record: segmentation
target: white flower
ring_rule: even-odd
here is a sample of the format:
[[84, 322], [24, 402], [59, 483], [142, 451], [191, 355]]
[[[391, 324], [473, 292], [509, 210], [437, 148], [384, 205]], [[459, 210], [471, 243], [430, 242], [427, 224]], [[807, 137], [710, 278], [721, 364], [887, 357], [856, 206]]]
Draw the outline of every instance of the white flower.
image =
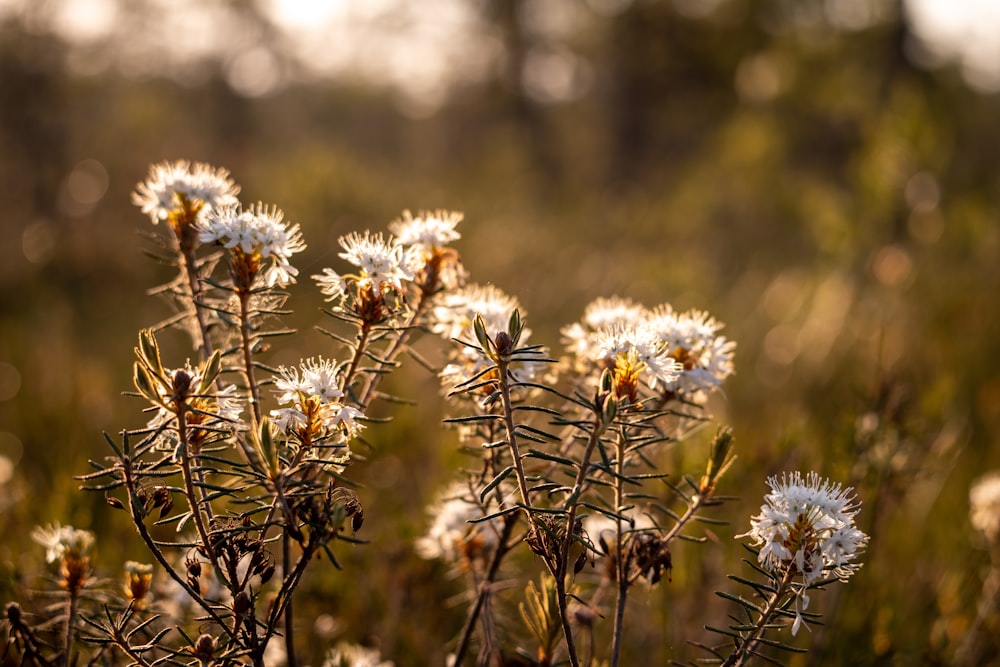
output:
[[473, 499], [473, 494], [466, 483], [456, 482], [447, 488], [436, 503], [428, 509], [428, 513], [433, 517], [433, 521], [426, 535], [417, 539], [414, 546], [418, 555], [426, 559], [440, 559], [450, 562], [457, 562], [460, 547], [475, 539], [482, 540], [482, 546], [492, 547], [497, 543], [498, 535], [491, 525], [469, 522], [484, 515], [482, 506]]
[[[440, 375], [443, 386], [450, 389], [474, 377], [494, 365], [479, 349], [473, 325], [477, 315], [482, 317], [488, 335], [492, 337], [501, 331], [507, 331], [510, 318], [515, 310], [520, 310], [517, 300], [491, 285], [483, 286], [473, 284], [439, 296], [432, 313], [432, 331], [446, 338], [453, 338], [468, 344], [455, 347]], [[511, 366], [511, 374], [516, 376], [518, 380], [530, 380], [543, 373], [546, 363], [519, 355]], [[525, 326], [520, 333], [519, 346], [525, 346], [531, 334], [531, 330]], [[543, 348], [539, 353], [539, 358], [545, 357], [546, 353]]]
[[343, 392], [339, 386], [339, 367], [336, 360], [325, 359], [321, 356], [300, 362], [299, 367], [283, 367], [278, 368], [279, 376], [275, 381], [275, 385], [279, 391], [283, 392], [278, 399], [278, 403], [285, 404], [290, 403], [298, 399], [300, 395], [309, 396], [317, 396], [324, 402], [329, 402], [343, 397]]
[[462, 213], [437, 210], [432, 212], [420, 212], [417, 217], [413, 217], [409, 211], [404, 211], [400, 219], [389, 224], [389, 228], [396, 236], [400, 243], [407, 246], [419, 246], [425, 250], [444, 247], [461, 237], [454, 227], [464, 218]]
[[382, 661], [380, 652], [376, 649], [372, 649], [357, 645], [342, 642], [329, 651], [322, 667], [394, 667], [394, 663], [390, 661]]
[[593, 351], [594, 361], [601, 362], [606, 366], [612, 366], [617, 357], [633, 353], [647, 367], [643, 374], [649, 387], [654, 389], [658, 381], [668, 385], [676, 379], [682, 369], [678, 363], [668, 355], [668, 349], [649, 327], [641, 323], [639, 325], [617, 324], [596, 333]]
[[61, 560], [66, 557], [81, 558], [88, 555], [95, 541], [94, 534], [89, 531], [77, 529], [71, 526], [61, 526], [58, 522], [44, 528], [40, 526], [36, 527], [32, 533], [32, 539], [39, 544], [46, 548], [46, 562], [53, 563]]
[[[473, 323], [477, 315], [482, 317], [488, 334], [493, 337], [498, 331], [507, 331], [509, 319], [514, 310], [519, 308], [518, 301], [492, 285], [483, 286], [472, 284], [442, 296], [434, 310], [432, 330], [445, 338], [452, 338], [474, 342]], [[526, 328], [522, 333], [522, 343], [530, 333]]]
[[244, 210], [237, 204], [222, 206], [198, 222], [199, 240], [203, 243], [217, 242], [231, 250], [238, 247], [245, 255], [259, 254], [260, 258], [271, 260], [263, 275], [266, 284], [284, 286], [294, 282], [298, 271], [290, 263], [290, 257], [306, 248], [298, 225], [283, 222], [284, 213], [276, 207], [270, 207], [258, 202], [255, 207]]
[[648, 313], [644, 307], [630, 300], [617, 297], [598, 298], [586, 307], [582, 322], [567, 326], [562, 329], [563, 340], [570, 352], [584, 358], [592, 358], [597, 332], [612, 328], [617, 325], [637, 326], [645, 320]]
[[1000, 543], [1000, 471], [993, 471], [979, 478], [970, 488], [969, 494], [970, 510], [970, 522], [975, 529], [982, 532], [991, 544]]
[[338, 254], [342, 258], [361, 269], [360, 282], [365, 285], [370, 285], [377, 292], [381, 292], [386, 284], [399, 291], [403, 291], [402, 282], [412, 280], [414, 276], [413, 256], [406, 253], [402, 244], [391, 235], [387, 241], [381, 233], [373, 235], [366, 231], [363, 235], [356, 232], [340, 238], [339, 242], [346, 252]]
[[[855, 526], [854, 518], [859, 510], [851, 489], [820, 478], [816, 472], [810, 472], [804, 480], [798, 471], [789, 474], [783, 473], [780, 479], [773, 475], [767, 481], [772, 491], [766, 495], [760, 514], [751, 518], [751, 530], [737, 537], [750, 537], [755, 546], [760, 546], [758, 560], [763, 567], [778, 576], [793, 572], [801, 575], [802, 584], [797, 594], [803, 610], [809, 603], [805, 593], [808, 585], [820, 579], [832, 576], [845, 581], [862, 566], [855, 561], [870, 539]], [[803, 623], [799, 607], [792, 630], [794, 634]]]
[[365, 426], [357, 421], [364, 418], [364, 413], [359, 409], [345, 405], [339, 401], [344, 395], [340, 387], [340, 370], [337, 361], [320, 357], [301, 361], [298, 367], [282, 367], [278, 369], [279, 376], [275, 381], [276, 390], [281, 393], [278, 399], [279, 404], [291, 406], [272, 411], [271, 415], [279, 429], [286, 433], [308, 426], [311, 422], [332, 430], [341, 430], [349, 437], [354, 437]]
[[324, 268], [322, 274], [315, 274], [311, 276], [319, 286], [321, 293], [325, 295], [327, 301], [334, 301], [339, 299], [345, 295], [347, 291], [348, 285], [347, 281], [341, 276], [330, 268]]
[[179, 206], [179, 197], [203, 204], [199, 217], [217, 207], [236, 203], [236, 196], [241, 189], [234, 183], [226, 169], [213, 167], [199, 162], [192, 165], [188, 161], [181, 160], [174, 162], [164, 162], [152, 166], [146, 180], [138, 184], [132, 195], [132, 200], [151, 220], [155, 224], [169, 217], [170, 213]]
[[365, 418], [364, 413], [359, 409], [339, 403], [330, 403], [327, 407], [327, 411], [329, 415], [328, 421], [334, 428], [339, 427], [343, 428], [348, 437], [354, 437], [366, 426], [356, 420]]
[[723, 325], [703, 311], [693, 310], [678, 314], [667, 303], [652, 311], [648, 323], [663, 342], [668, 346], [670, 355], [682, 365], [683, 371], [669, 387], [671, 391], [682, 393], [693, 400], [700, 401], [709, 393], [717, 389], [733, 372], [733, 358], [736, 344], [717, 334]]

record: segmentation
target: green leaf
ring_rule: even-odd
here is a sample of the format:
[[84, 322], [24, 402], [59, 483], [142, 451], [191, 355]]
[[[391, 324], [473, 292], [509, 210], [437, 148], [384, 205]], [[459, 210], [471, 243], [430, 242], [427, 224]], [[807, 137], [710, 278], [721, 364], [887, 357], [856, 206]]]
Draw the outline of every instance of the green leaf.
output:
[[481, 502], [484, 501], [486, 496], [514, 471], [515, 466], [512, 465], [508, 466], [494, 477], [492, 481], [484, 487], [479, 496]]
[[717, 591], [715, 594], [720, 597], [730, 600], [749, 610], [759, 613], [761, 613], [761, 609], [752, 603], [737, 595]]

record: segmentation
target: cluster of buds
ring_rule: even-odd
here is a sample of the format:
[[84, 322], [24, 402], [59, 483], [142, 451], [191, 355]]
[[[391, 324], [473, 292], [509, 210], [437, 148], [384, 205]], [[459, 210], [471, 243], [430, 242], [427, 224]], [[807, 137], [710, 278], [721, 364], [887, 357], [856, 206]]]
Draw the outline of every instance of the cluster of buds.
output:
[[[138, 513], [143, 517], [147, 516], [154, 510], [159, 510], [157, 518], [162, 519], [168, 515], [172, 509], [174, 504], [172, 492], [168, 486], [156, 485], [150, 491], [145, 485], [138, 483], [135, 488], [134, 499]], [[126, 509], [124, 503], [116, 497], [108, 495], [106, 499], [107, 504], [117, 509]]]
[[226, 169], [218, 168], [202, 163], [189, 164], [186, 160], [153, 164], [146, 180], [138, 184], [132, 196], [133, 203], [149, 216], [154, 225], [165, 220], [178, 240], [183, 251], [192, 251], [197, 241], [197, 223], [218, 208], [236, 203], [240, 188], [232, 179]]

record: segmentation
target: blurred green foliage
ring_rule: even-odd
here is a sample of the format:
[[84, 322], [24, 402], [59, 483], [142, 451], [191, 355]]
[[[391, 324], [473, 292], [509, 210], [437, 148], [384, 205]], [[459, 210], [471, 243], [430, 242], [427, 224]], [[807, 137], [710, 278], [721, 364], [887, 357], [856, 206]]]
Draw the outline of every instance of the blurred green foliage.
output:
[[[98, 562], [115, 578], [119, 559], [143, 556], [124, 521], [71, 479], [106, 451], [100, 432], [140, 426], [146, 419], [127, 392], [135, 331], [168, 315], [168, 308], [143, 293], [171, 276], [142, 256], [144, 219], [128, 200], [151, 161], [184, 158], [226, 166], [243, 186], [242, 200], [274, 202], [302, 227], [309, 248], [297, 265], [304, 276], [337, 263], [337, 236], [356, 229], [381, 230], [404, 209], [450, 208], [467, 214], [457, 246], [475, 281], [494, 283], [521, 300], [536, 339], [558, 349], [559, 327], [578, 318], [591, 298], [612, 295], [711, 311], [738, 343], [737, 372], [714, 411], [735, 429], [739, 461], [722, 486], [742, 498], [731, 529], [717, 531], [718, 543], [678, 548], [673, 581], [634, 598], [634, 621], [648, 626], [626, 650], [627, 665], [696, 655], [683, 641], [707, 639], [700, 627], [726, 606], [704, 592], [728, 587], [724, 576], [744, 554], [733, 539], [760, 503], [766, 475], [788, 469], [814, 470], [858, 488], [861, 526], [873, 536], [865, 567], [848, 585], [819, 598], [828, 624], [798, 638], [813, 650], [794, 664], [928, 664], [948, 662], [972, 618], [987, 558], [968, 525], [968, 482], [1000, 462], [1000, 326], [995, 312], [1000, 298], [1000, 97], [972, 93], [953, 70], [922, 71], [905, 56], [910, 35], [900, 5], [863, 30], [841, 30], [823, 21], [793, 22], [793, 2], [731, 0], [704, 17], [685, 16], [669, 2], [639, 1], [571, 36], [571, 46], [590, 64], [592, 84], [578, 99], [546, 104], [528, 95], [518, 66], [531, 32], [514, 19], [520, 2], [481, 5], [502, 36], [509, 63], [494, 79], [457, 89], [439, 112], [418, 120], [398, 113], [389, 90], [321, 81], [246, 100], [226, 86], [219, 63], [207, 63], [202, 84], [71, 73], [65, 44], [9, 21], [0, 30], [0, 452], [14, 467], [0, 487], [0, 588], [5, 600], [34, 585], [42, 554], [29, 538], [32, 525], [55, 520], [98, 531]], [[394, 393], [425, 401], [368, 430], [368, 461], [353, 468], [367, 512], [362, 545], [343, 556], [344, 569], [308, 581], [317, 629], [302, 633], [315, 655], [336, 636], [376, 645], [399, 665], [440, 664], [463, 619], [461, 584], [440, 565], [415, 558], [411, 543], [428, 524], [423, 508], [461, 461], [453, 434], [442, 428], [434, 378], [415, 364], [392, 382]], [[277, 365], [323, 351], [318, 292], [304, 279], [289, 300], [300, 334], [267, 360]], [[670, 470], [689, 470], [705, 458], [703, 450], [674, 451], [664, 463]], [[177, 365], [193, 352], [179, 339], [165, 343]], [[996, 662], [1000, 645], [993, 639], [980, 658]]]

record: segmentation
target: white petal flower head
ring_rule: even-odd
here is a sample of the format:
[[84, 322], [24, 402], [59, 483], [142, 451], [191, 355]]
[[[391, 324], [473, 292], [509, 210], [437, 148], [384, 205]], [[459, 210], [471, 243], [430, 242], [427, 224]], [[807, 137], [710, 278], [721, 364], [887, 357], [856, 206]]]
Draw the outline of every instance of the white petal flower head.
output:
[[[477, 314], [483, 318], [487, 333], [491, 336], [498, 332], [507, 330], [509, 320], [514, 310], [519, 309], [518, 301], [492, 285], [482, 286], [473, 284], [445, 294], [433, 311], [433, 331], [446, 338], [454, 338], [474, 342], [473, 323]], [[522, 332], [521, 341], [526, 340], [531, 331], [526, 329]]]
[[88, 555], [95, 541], [94, 534], [89, 531], [77, 529], [71, 526], [65, 526], [55, 523], [44, 528], [39, 526], [31, 533], [34, 541], [46, 548], [46, 562], [51, 563], [59, 561], [68, 556], [76, 558], [81, 558]]
[[563, 340], [570, 352], [582, 358], [593, 358], [597, 341], [598, 332], [613, 328], [618, 325], [627, 326], [637, 326], [646, 320], [648, 313], [643, 306], [630, 300], [618, 297], [602, 298], [595, 299], [586, 307], [582, 321], [565, 327], [561, 331]]
[[1000, 544], [1000, 471], [993, 471], [978, 479], [970, 488], [969, 494], [970, 508], [970, 521], [973, 527], [984, 534], [990, 544]]
[[365, 415], [362, 411], [356, 408], [339, 403], [329, 403], [325, 413], [328, 418], [327, 424], [333, 428], [342, 428], [347, 436], [351, 438], [355, 437], [366, 426], [358, 419], [364, 419]]
[[230, 250], [237, 248], [246, 255], [258, 255], [262, 259], [271, 259], [263, 274], [264, 280], [268, 286], [293, 284], [298, 271], [290, 263], [290, 257], [306, 248], [298, 225], [284, 222], [284, 213], [276, 207], [270, 207], [258, 202], [254, 207], [244, 210], [237, 204], [222, 206], [198, 222], [199, 240], [203, 243], [217, 242]]
[[326, 403], [334, 401], [342, 397], [343, 393], [339, 386], [339, 367], [336, 360], [325, 359], [321, 356], [302, 361], [298, 367], [279, 367], [279, 376], [275, 381], [275, 385], [278, 391], [282, 392], [278, 400], [279, 404], [287, 404], [295, 402], [302, 397], [315, 396], [320, 398], [322, 402]]
[[497, 534], [486, 524], [474, 524], [469, 522], [484, 515], [482, 507], [472, 499], [473, 495], [466, 484], [456, 482], [449, 486], [434, 505], [428, 508], [428, 513], [434, 518], [426, 535], [416, 540], [415, 545], [416, 552], [424, 559], [440, 559], [450, 562], [457, 562], [459, 555], [459, 549], [469, 540], [478, 539], [483, 541], [483, 546], [491, 547], [497, 543]]
[[329, 268], [324, 268], [322, 274], [315, 274], [311, 276], [317, 283], [322, 294], [326, 296], [326, 301], [336, 301], [342, 298], [347, 292], [348, 284], [344, 277]]
[[167, 219], [180, 203], [180, 197], [192, 202], [199, 202], [203, 205], [198, 215], [203, 215], [208, 211], [226, 205], [236, 203], [236, 196], [240, 190], [226, 169], [213, 167], [199, 162], [192, 165], [186, 160], [153, 164], [146, 180], [137, 185], [131, 199], [154, 224]]
[[618, 324], [637, 325], [645, 320], [648, 314], [645, 307], [630, 300], [619, 297], [597, 299], [587, 306], [584, 312], [584, 323], [592, 330], [604, 329]]
[[394, 667], [394, 663], [390, 661], [383, 661], [380, 652], [376, 649], [368, 648], [358, 645], [341, 642], [328, 652], [322, 667]]
[[860, 568], [861, 564], [854, 562], [868, 542], [868, 537], [855, 526], [854, 519], [859, 509], [851, 488], [844, 489], [839, 485], [820, 478], [816, 472], [810, 472], [804, 479], [798, 471], [780, 477], [772, 476], [767, 480], [772, 492], [766, 495], [760, 514], [751, 519], [751, 531], [736, 537], [751, 537], [755, 546], [760, 546], [759, 562], [767, 569], [776, 573], [785, 573], [792, 567], [801, 575], [806, 586], [822, 577], [833, 576], [844, 581]]
[[382, 292], [387, 285], [402, 292], [402, 282], [412, 280], [414, 276], [412, 257], [408, 257], [399, 241], [391, 236], [386, 240], [381, 233], [373, 235], [366, 231], [363, 235], [356, 232], [340, 238], [339, 242], [346, 252], [338, 254], [342, 258], [361, 269], [361, 282], [370, 285], [377, 292]]
[[389, 224], [389, 228], [397, 238], [400, 243], [406, 246], [418, 246], [426, 251], [435, 248], [441, 248], [460, 238], [460, 234], [455, 230], [456, 225], [464, 218], [462, 213], [439, 210], [431, 212], [421, 212], [415, 217], [408, 211], [404, 211], [400, 219]]
[[806, 594], [809, 584], [832, 576], [845, 581], [862, 566], [855, 561], [868, 543], [869, 537], [855, 526], [854, 519], [859, 509], [851, 489], [820, 478], [816, 472], [810, 472], [804, 480], [798, 471], [778, 477], [772, 476], [767, 480], [772, 492], [765, 495], [765, 504], [761, 506], [761, 513], [751, 519], [751, 531], [736, 537], [750, 537], [760, 549], [758, 559], [762, 566], [779, 577], [800, 575], [801, 582], [796, 593], [796, 612], [792, 630], [793, 635], [805, 624], [801, 611], [808, 607], [809, 598]]
[[734, 371], [733, 360], [736, 344], [717, 334], [723, 325], [705, 312], [693, 310], [678, 314], [668, 303], [654, 309], [649, 319], [650, 325], [669, 349], [670, 353], [683, 367], [683, 371], [668, 389], [684, 394], [692, 400], [703, 401], [709, 393], [717, 389]]
[[680, 366], [668, 353], [668, 349], [656, 335], [654, 331], [641, 322], [638, 326], [627, 324], [617, 324], [596, 333], [593, 354], [593, 361], [601, 363], [606, 366], [611, 366], [617, 357], [634, 352], [637, 358], [646, 365], [645, 380], [650, 388], [655, 388], [658, 382], [668, 384], [676, 380], [681, 370]]

